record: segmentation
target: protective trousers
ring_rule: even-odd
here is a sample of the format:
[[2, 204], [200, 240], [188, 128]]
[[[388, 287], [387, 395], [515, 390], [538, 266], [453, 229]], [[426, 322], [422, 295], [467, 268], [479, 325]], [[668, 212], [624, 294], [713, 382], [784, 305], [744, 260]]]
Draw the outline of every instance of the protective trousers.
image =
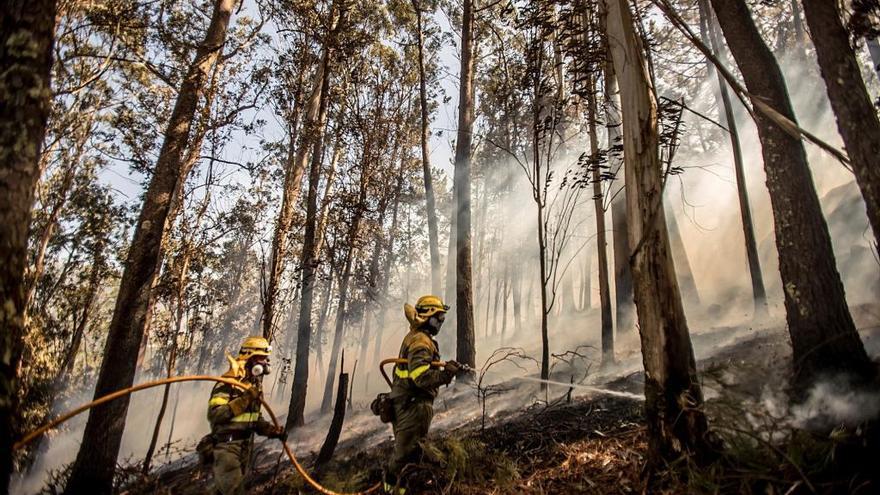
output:
[[249, 467], [252, 447], [252, 440], [237, 440], [217, 443], [214, 449], [214, 460], [213, 465], [214, 485], [213, 494], [218, 495], [241, 495], [245, 494], [244, 485], [244, 479]]
[[393, 454], [386, 471], [386, 483], [393, 485], [397, 482], [397, 477], [405, 466], [410, 463], [418, 462], [421, 451], [420, 441], [426, 437], [433, 417], [433, 401], [414, 397], [402, 397], [394, 400], [395, 421], [393, 423], [393, 431], [395, 439]]

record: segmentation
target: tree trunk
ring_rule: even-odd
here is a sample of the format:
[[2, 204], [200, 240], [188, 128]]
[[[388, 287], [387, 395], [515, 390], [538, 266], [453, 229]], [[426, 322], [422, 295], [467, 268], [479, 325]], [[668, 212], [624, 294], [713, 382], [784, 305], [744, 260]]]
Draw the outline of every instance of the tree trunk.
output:
[[523, 329], [522, 287], [523, 280], [522, 273], [522, 266], [520, 263], [516, 263], [513, 268], [512, 279], [512, 296], [514, 319], [514, 331], [515, 335], [520, 335]]
[[422, 162], [426, 199], [426, 213], [428, 226], [431, 269], [431, 286], [432, 294], [439, 295], [441, 291], [441, 273], [436, 209], [431, 172], [429, 146], [429, 118], [427, 97], [424, 50], [424, 36], [422, 22], [421, 2], [417, 0], [412, 0], [413, 7], [416, 14], [418, 37], [418, 52], [420, 85], [419, 89], [421, 118], [421, 144]]
[[[601, 316], [601, 332], [602, 366], [606, 367], [614, 364], [614, 334], [612, 321], [607, 251], [607, 246], [605, 222], [604, 197], [598, 164], [599, 152], [599, 143], [596, 129], [597, 109], [594, 78], [590, 75], [588, 92], [587, 111], [590, 145], [593, 167], [592, 173], [593, 189], [593, 198], [596, 218], [598, 263], [598, 273]], [[588, 278], [591, 273], [587, 272]]]
[[[322, 161], [324, 125], [327, 117], [329, 102], [329, 71], [332, 58], [332, 47], [325, 47], [322, 63], [324, 76], [319, 90], [320, 98], [318, 116], [318, 134], [314, 140], [309, 172], [309, 187], [307, 195], [307, 207], [305, 233], [302, 255], [302, 286], [298, 324], [296, 354], [290, 404], [286, 424], [288, 429], [304, 425], [304, 412], [307, 393], [309, 369], [309, 356], [311, 351], [312, 315], [315, 280], [319, 254], [316, 250], [317, 209], [317, 199]], [[264, 334], [266, 328], [264, 323]]]
[[867, 207], [867, 214], [874, 233], [875, 243], [880, 246], [880, 162], [880, 125], [875, 108], [867, 92], [854, 51], [850, 46], [848, 33], [842, 24], [839, 10], [836, 2], [825, 0], [803, 0], [804, 13], [808, 24], [831, 105], [837, 118], [837, 127], [843, 139], [854, 173]]
[[[347, 304], [349, 296], [349, 289], [353, 260], [357, 254], [356, 250], [353, 246], [358, 227], [355, 226], [349, 233], [348, 252], [345, 260], [345, 264], [339, 286], [340, 296], [336, 319], [335, 330], [328, 369], [328, 373], [322, 400], [321, 410], [321, 414], [329, 412], [332, 401], [332, 391], [336, 369], [345, 329]], [[357, 225], [360, 221], [355, 221], [352, 225]]]
[[624, 149], [627, 195], [627, 212], [632, 260], [632, 269], [644, 367], [646, 374], [645, 389], [649, 444], [648, 461], [651, 469], [660, 468], [686, 454], [702, 458], [711, 451], [706, 438], [708, 424], [701, 408], [703, 399], [671, 254], [662, 201], [661, 166], [659, 158], [657, 106], [640, 39], [636, 33], [628, 2], [624, 0], [606, 0], [608, 38], [620, 41], [611, 45], [614, 66], [621, 83], [623, 107]]
[[370, 157], [366, 143], [361, 168], [360, 189], [358, 202], [348, 231], [345, 245], [347, 253], [343, 261], [344, 266], [339, 285], [339, 301], [337, 312], [334, 336], [321, 408], [322, 413], [328, 413], [332, 402], [332, 390], [341, 346], [345, 328], [347, 307], [352, 267], [358, 250], [356, 246], [362, 220], [365, 212], [367, 192], [369, 180]]
[[[720, 101], [718, 103], [719, 115], [727, 124], [734, 161], [734, 165], [740, 211], [753, 296], [754, 307], [753, 314], [758, 317], [767, 315], [766, 293], [761, 269], [744, 172], [744, 166], [737, 125], [726, 82], [721, 74], [714, 70], [714, 66], [709, 62], [710, 72], [714, 72], [718, 80]], [[711, 46], [716, 56], [721, 57], [725, 49], [718, 37], [715, 18], [707, 0], [700, 0], [698, 5], [702, 23], [706, 27], [700, 31], [705, 31], [704, 42], [707, 46]]]
[[[615, 301], [615, 318], [617, 334], [621, 335], [631, 332], [635, 329], [634, 319], [635, 313], [632, 276], [629, 262], [630, 252], [627, 235], [628, 227], [626, 204], [626, 190], [622, 189], [618, 192], [612, 191], [611, 207], [614, 266]], [[617, 181], [625, 181], [620, 172], [623, 164], [621, 157], [622, 140], [620, 106], [620, 99], [617, 80], [609, 46], [608, 53], [603, 67], [604, 81], [603, 108], [605, 116], [609, 152], [609, 166], [617, 175]]]
[[290, 145], [282, 199], [273, 239], [271, 259], [262, 318], [262, 332], [264, 337], [268, 338], [272, 337], [275, 315], [275, 310], [288, 247], [288, 237], [292, 224], [294, 211], [300, 192], [306, 163], [309, 159], [308, 151], [319, 148], [315, 144], [323, 140], [326, 124], [327, 100], [329, 96], [327, 90], [335, 42], [342, 25], [341, 15], [337, 18], [337, 0], [333, 1], [330, 12], [330, 28], [323, 49], [322, 61], [315, 73], [312, 86], [312, 91], [308, 100], [301, 140], [293, 155], [293, 141]]
[[[873, 368], [856, 330], [845, 299], [844, 290], [835, 262], [829, 234], [811, 176], [803, 143], [786, 132], [762, 114], [757, 112], [755, 120], [761, 144], [772, 208], [789, 331], [792, 340], [794, 371], [792, 383], [796, 397], [803, 397], [809, 387], [822, 376], [839, 373], [851, 373], [861, 377], [873, 376]], [[755, 26], [744, 0], [712, 0], [712, 4], [726, 39], [753, 99], [759, 99], [792, 121], [796, 122], [781, 71]]]
[[880, 39], [876, 38], [866, 39], [866, 43], [869, 50], [869, 53], [872, 64], [872, 68], [878, 80], [880, 80]]
[[18, 408], [17, 372], [20, 362], [26, 325], [26, 312], [24, 284], [27, 265], [28, 232], [35, 189], [39, 176], [39, 159], [51, 103], [50, 75], [56, 6], [55, 0], [38, 0], [34, 1], [8, 0], [0, 4], [0, 297], [4, 309], [0, 314], [0, 493], [6, 494], [12, 470], [12, 444], [16, 436], [14, 419]]
[[[331, 460], [340, 436], [345, 417], [345, 410], [348, 387], [349, 377], [348, 373], [340, 373], [336, 400], [333, 417], [324, 442], [315, 461], [315, 468], [317, 469]], [[332, 383], [332, 379], [327, 381]]]
[[400, 193], [402, 189], [403, 181], [403, 173], [405, 161], [401, 159], [401, 164], [394, 196], [394, 201], [392, 209], [392, 218], [391, 227], [387, 237], [387, 243], [385, 248], [388, 254], [385, 259], [382, 271], [380, 275], [382, 280], [381, 285], [380, 307], [377, 322], [377, 327], [374, 352], [374, 362], [379, 362], [382, 358], [382, 341], [387, 309], [388, 294], [390, 279], [391, 266], [394, 259], [394, 241], [397, 236], [398, 224], [398, 216], [400, 201]]
[[700, 299], [691, 267], [689, 261], [686, 248], [681, 236], [677, 220], [675, 216], [674, 211], [668, 201], [664, 199], [664, 203], [669, 208], [665, 208], [667, 223], [667, 229], [673, 256], [675, 263], [676, 271], [683, 297], [697, 305], [700, 305]]
[[[174, 195], [187, 174], [182, 159], [188, 140], [200, 93], [204, 88], [210, 69], [221, 53], [234, 4], [234, 0], [217, 0], [205, 38], [196, 51], [195, 58], [183, 80], [165, 134], [165, 139], [149, 184], [123, 273], [95, 392], [95, 399], [133, 384], [138, 351], [150, 312], [150, 292], [161, 261], [161, 246], [167, 227], [168, 213], [175, 200]], [[69, 494], [89, 492], [109, 493], [112, 489], [114, 471], [123, 433], [129, 398], [125, 397], [90, 410], [81, 446], [65, 490]]]
[[456, 231], [456, 336], [456, 361], [475, 367], [475, 340], [472, 283], [471, 234], [471, 176], [471, 151], [474, 105], [474, 81], [472, 0], [464, 0], [463, 5], [459, 113], [455, 160], [454, 185], [456, 192], [457, 216]]

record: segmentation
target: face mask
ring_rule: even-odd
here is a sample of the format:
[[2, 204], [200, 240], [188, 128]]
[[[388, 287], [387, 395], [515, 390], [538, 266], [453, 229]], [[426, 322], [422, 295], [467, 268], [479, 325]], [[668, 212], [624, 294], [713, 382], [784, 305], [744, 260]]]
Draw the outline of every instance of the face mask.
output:
[[428, 331], [432, 336], [437, 335], [442, 325], [445, 320], [445, 316], [441, 315], [434, 315], [429, 318], [426, 325]]
[[259, 363], [254, 365], [251, 369], [251, 374], [255, 377], [257, 377], [270, 374], [270, 368], [268, 363], [264, 365], [264, 364]]

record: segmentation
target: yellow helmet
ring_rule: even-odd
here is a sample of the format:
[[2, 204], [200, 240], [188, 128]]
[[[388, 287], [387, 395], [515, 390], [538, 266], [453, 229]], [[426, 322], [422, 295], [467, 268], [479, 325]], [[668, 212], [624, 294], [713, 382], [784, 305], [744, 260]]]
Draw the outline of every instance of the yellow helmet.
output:
[[266, 338], [259, 336], [251, 336], [244, 340], [238, 354], [237, 360], [241, 361], [245, 361], [254, 356], [269, 356], [272, 350], [270, 344]]
[[445, 313], [451, 308], [447, 305], [445, 305], [440, 297], [432, 295], [426, 295], [419, 298], [416, 304], [415, 309], [420, 319], [426, 320], [435, 314], [440, 312]]

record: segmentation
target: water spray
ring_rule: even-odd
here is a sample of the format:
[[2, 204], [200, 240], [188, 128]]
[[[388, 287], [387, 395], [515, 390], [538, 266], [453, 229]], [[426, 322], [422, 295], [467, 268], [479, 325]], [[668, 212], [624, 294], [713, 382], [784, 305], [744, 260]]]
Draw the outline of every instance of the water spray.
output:
[[640, 401], [644, 401], [644, 396], [627, 392], [618, 391], [586, 385], [549, 380], [525, 376], [514, 376], [510, 379], [518, 380], [541, 383], [552, 385], [556, 385], [568, 388], [572, 388], [590, 391], [596, 393]]

